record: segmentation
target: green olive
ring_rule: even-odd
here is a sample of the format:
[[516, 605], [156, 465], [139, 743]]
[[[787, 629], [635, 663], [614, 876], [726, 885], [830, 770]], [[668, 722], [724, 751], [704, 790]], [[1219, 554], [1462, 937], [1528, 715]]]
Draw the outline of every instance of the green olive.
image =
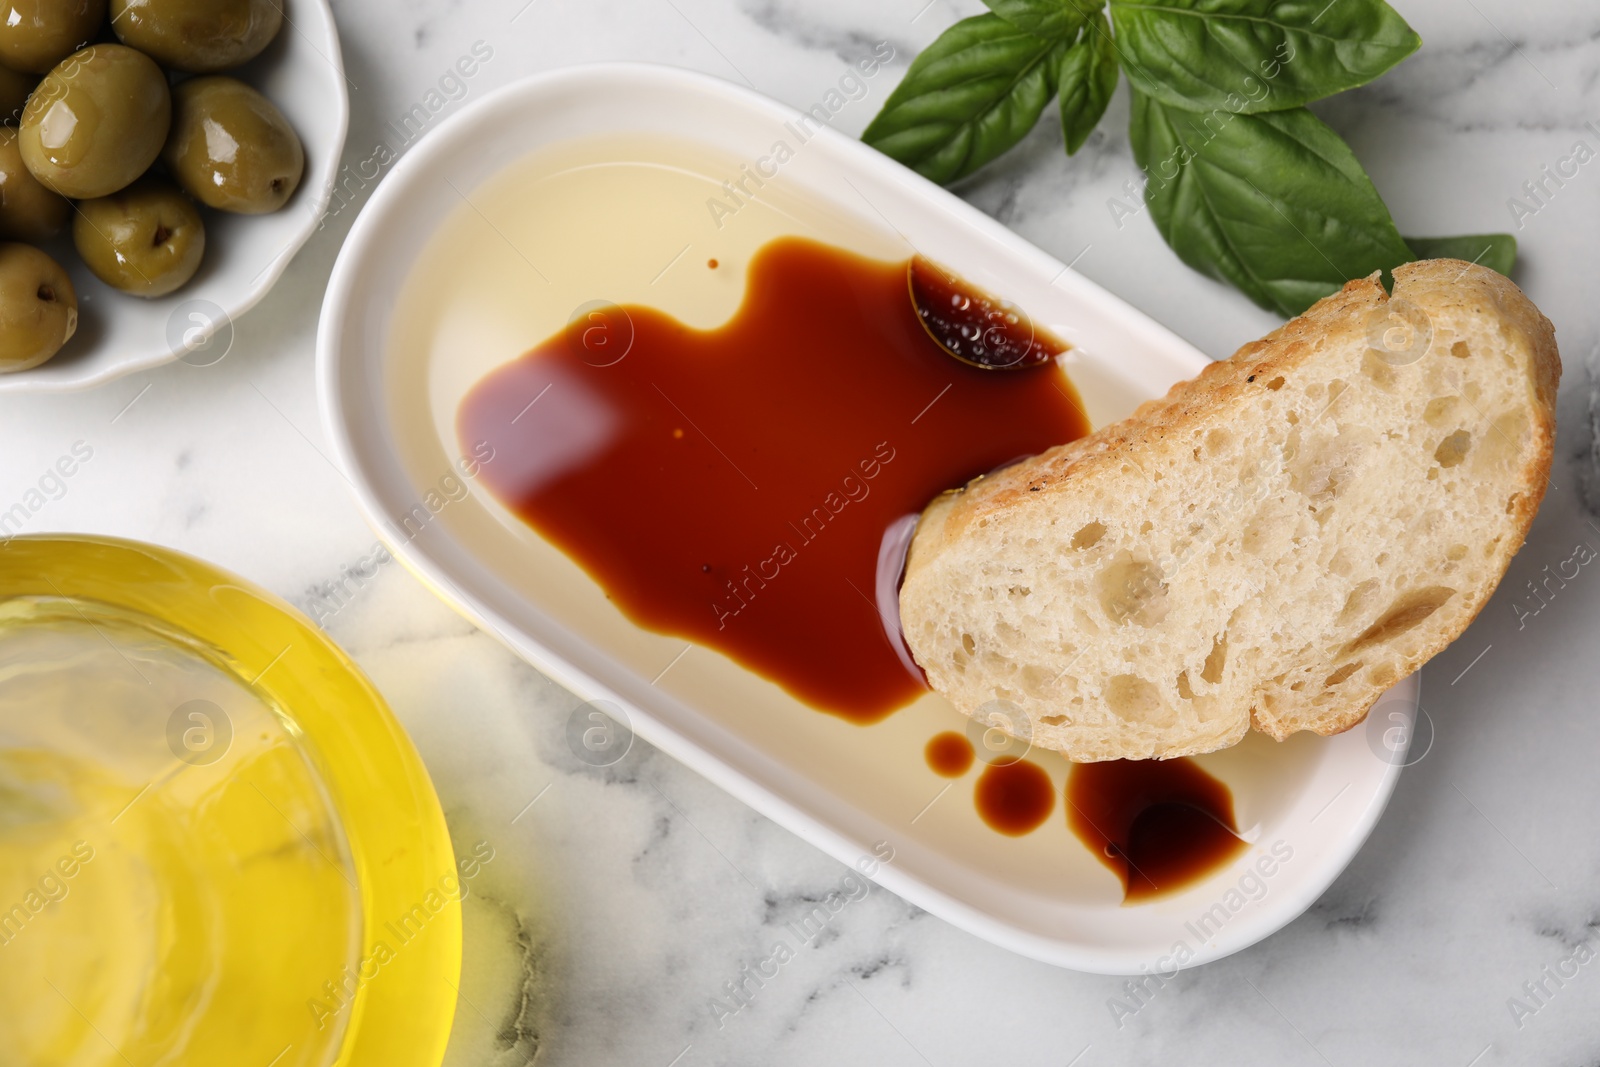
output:
[[300, 182], [304, 167], [304, 152], [299, 139], [280, 111], [256, 90], [234, 79], [217, 75], [186, 80], [174, 89], [172, 131], [162, 155], [168, 169], [184, 190], [209, 207], [244, 214], [260, 214], [275, 211], [285, 204]]
[[36, 76], [15, 71], [0, 65], [0, 124], [14, 126], [20, 121], [20, 117], [28, 97], [38, 80]]
[[58, 233], [66, 223], [72, 208], [67, 200], [40, 184], [24, 166], [18, 146], [18, 130], [0, 127], [0, 240], [41, 242]]
[[79, 203], [73, 227], [74, 242], [81, 259], [95, 276], [115, 289], [145, 297], [165, 296], [186, 284], [198, 269], [204, 253], [205, 233], [199, 211], [192, 201], [165, 179], [147, 176], [128, 188], [106, 197]]
[[190, 73], [213, 73], [237, 67], [258, 55], [278, 34], [284, 18], [280, 0], [111, 0], [112, 26], [120, 41], [145, 53], [166, 66]]
[[69, 277], [59, 264], [44, 252], [24, 243], [0, 244], [0, 373], [24, 370], [45, 362], [59, 351], [76, 331], [78, 318], [77, 298]]
[[44, 73], [94, 39], [106, 18], [107, 0], [0, 0], [0, 63], [16, 71]]
[[82, 199], [105, 196], [134, 182], [159, 155], [171, 121], [171, 96], [165, 75], [149, 57], [120, 44], [99, 44], [73, 54], [51, 71], [31, 96], [21, 121], [21, 153], [26, 166], [43, 184], [68, 197]]

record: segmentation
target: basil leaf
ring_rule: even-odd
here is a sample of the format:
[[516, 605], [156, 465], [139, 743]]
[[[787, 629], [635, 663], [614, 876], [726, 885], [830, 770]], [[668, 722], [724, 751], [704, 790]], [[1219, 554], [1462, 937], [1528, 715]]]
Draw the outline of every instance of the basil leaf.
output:
[[1109, 24], [1102, 13], [1097, 12], [1089, 21], [1079, 38], [1063, 55], [1058, 79], [1062, 127], [1067, 155], [1075, 154], [1101, 119], [1117, 84], [1119, 69]]
[[1366, 83], [1396, 65], [1420, 46], [1420, 38], [1385, 0], [1110, 0], [1118, 44], [1131, 83], [1142, 92], [1170, 105], [1197, 110], [1224, 108], [1236, 113], [1288, 109]]
[[1037, 36], [1053, 38], [1069, 41], [1075, 38], [1090, 16], [1102, 8], [1106, 0], [983, 0], [990, 10], [1017, 27]]
[[1418, 259], [1451, 258], [1477, 263], [1509, 276], [1517, 257], [1517, 242], [1514, 236], [1506, 233], [1436, 238], [1405, 238], [1406, 243]]
[[1145, 193], [1154, 221], [1168, 244], [1192, 268], [1233, 284], [1261, 306], [1291, 317], [1352, 279], [1414, 259], [1372, 183], [1343, 139], [1304, 108], [1261, 114], [1195, 113], [1169, 107], [1135, 90], [1130, 135], [1136, 159], [1149, 178]]
[[937, 182], [949, 183], [969, 174], [1015, 145], [1034, 125], [1055, 91], [1059, 57], [1066, 45], [1027, 33], [997, 15], [986, 14], [959, 21], [919, 54], [882, 109], [862, 135], [862, 140]]

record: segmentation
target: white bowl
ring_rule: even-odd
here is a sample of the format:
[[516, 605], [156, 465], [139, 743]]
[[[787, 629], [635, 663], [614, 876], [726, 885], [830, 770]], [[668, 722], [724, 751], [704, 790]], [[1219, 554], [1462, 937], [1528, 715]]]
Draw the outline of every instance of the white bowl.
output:
[[68, 232], [44, 246], [69, 271], [80, 300], [79, 330], [62, 351], [40, 367], [0, 376], [0, 393], [62, 391], [91, 387], [181, 358], [201, 366], [218, 361], [232, 342], [233, 321], [263, 298], [286, 269], [293, 256], [320, 227], [333, 190], [346, 136], [349, 114], [347, 86], [335, 22], [327, 0], [284, 0], [286, 19], [276, 39], [253, 62], [229, 74], [260, 90], [281, 110], [304, 144], [306, 162], [302, 183], [283, 210], [264, 216], [242, 216], [202, 209], [206, 228], [205, 259], [193, 280], [170, 296], [148, 300], [117, 292], [96, 279], [77, 258]]
[[[700, 75], [648, 65], [578, 67], [528, 79], [480, 100], [416, 144], [379, 188], [343, 246], [324, 305], [318, 340], [321, 399], [329, 434], [363, 511], [396, 556], [448, 601], [555, 679], [754, 807], [914, 903], [980, 936], [1042, 961], [1102, 973], [1135, 973], [1216, 959], [1273, 933], [1307, 908], [1348, 863], [1378, 818], [1404, 761], [1417, 692], [1415, 681], [1396, 687], [1364, 726], [1336, 738], [1297, 737], [1280, 746], [1258, 737], [1199, 761], [1232, 788], [1239, 822], [1252, 846], [1239, 860], [1186, 890], [1140, 906], [1122, 907], [1120, 883], [1069, 832], [1060, 811], [1027, 837], [1003, 837], [984, 827], [969, 800], [973, 772], [949, 791], [922, 761], [926, 739], [966, 721], [934, 694], [867, 728], [813, 711], [717, 652], [634, 627], [573, 562], [470, 482], [457, 493], [453, 414], [463, 393], [486, 369], [517, 356], [560, 328], [584, 298], [650, 302], [678, 314], [711, 274], [722, 278], [721, 312], [700, 305], [692, 325], [713, 325], [738, 302], [741, 252], [694, 201], [682, 227], [637, 195], [600, 196], [587, 211], [574, 190], [599, 188], [626, 169], [594, 166], [629, 150], [713, 195], [732, 161], [766, 158], [797, 112], [742, 88]], [[1067, 367], [1096, 425], [1120, 417], [1207, 363], [1192, 347], [970, 206], [862, 144], [823, 127], [795, 154], [760, 200], [741, 208], [740, 226], [812, 233], [880, 250], [914, 246], [988, 290], [1008, 297], [1075, 346]], [[576, 707], [567, 726], [576, 758], [598, 763], [573, 740], [603, 723], [590, 702]], [[709, 161], [703, 174], [678, 158], [670, 168], [653, 154], [687, 144]], [[719, 256], [730, 270], [657, 271], [675, 254], [693, 267]], [[1034, 754], [1060, 787], [1068, 766], [1055, 755]]]

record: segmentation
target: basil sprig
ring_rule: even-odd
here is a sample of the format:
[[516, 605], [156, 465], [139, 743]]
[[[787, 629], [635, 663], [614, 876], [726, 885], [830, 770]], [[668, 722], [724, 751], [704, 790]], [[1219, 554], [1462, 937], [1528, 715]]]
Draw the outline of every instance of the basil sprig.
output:
[[1007, 151], [1033, 127], [1052, 97], [1058, 95], [1064, 143], [1069, 156], [1080, 148], [1103, 116], [1122, 71], [1133, 89], [1130, 141], [1146, 180], [1145, 198], [1161, 236], [1190, 267], [1234, 285], [1259, 305], [1290, 317], [1350, 280], [1422, 257], [1453, 256], [1509, 272], [1516, 258], [1515, 239], [1504, 234], [1441, 238], [1403, 238], [1368, 176], [1342, 138], [1303, 107], [1306, 103], [1367, 83], [1415, 52], [1421, 40], [1385, 0], [1109, 0], [1030, 0], [985, 0], [993, 13], [960, 21], [921, 53], [864, 134], [863, 140], [940, 183], [957, 181]]

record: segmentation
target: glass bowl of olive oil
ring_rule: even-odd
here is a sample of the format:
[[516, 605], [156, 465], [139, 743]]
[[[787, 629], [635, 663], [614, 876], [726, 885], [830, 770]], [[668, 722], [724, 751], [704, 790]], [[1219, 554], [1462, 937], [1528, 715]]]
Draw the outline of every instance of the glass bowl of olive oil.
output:
[[438, 1067], [448, 1036], [460, 971], [462, 885], [438, 800], [412, 743], [376, 691], [344, 653], [290, 606], [224, 571], [167, 549], [96, 536], [16, 537], [0, 544], [0, 1044], [6, 1061], [45, 1067], [184, 1067], [230, 1063], [272, 1067]]

